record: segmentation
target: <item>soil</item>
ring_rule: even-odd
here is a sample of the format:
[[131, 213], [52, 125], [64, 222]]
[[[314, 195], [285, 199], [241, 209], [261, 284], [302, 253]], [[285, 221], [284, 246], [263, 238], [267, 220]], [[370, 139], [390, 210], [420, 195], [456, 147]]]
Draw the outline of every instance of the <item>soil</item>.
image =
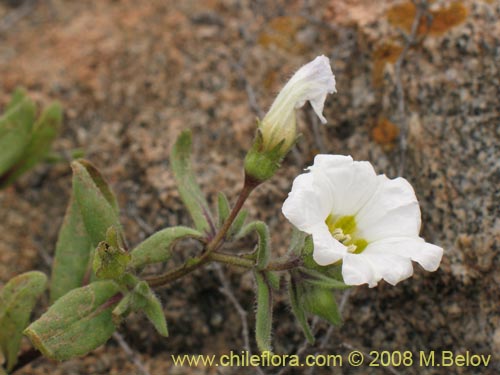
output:
[[[52, 148], [66, 160], [79, 149], [101, 170], [119, 198], [122, 222], [132, 246], [163, 227], [191, 224], [179, 198], [167, 157], [178, 134], [186, 127], [193, 130], [193, 164], [200, 184], [213, 208], [219, 191], [225, 192], [233, 203], [242, 184], [242, 160], [253, 139], [256, 124], [286, 80], [297, 68], [321, 54], [329, 55], [337, 81], [337, 94], [329, 97], [325, 107], [326, 126], [318, 125], [310, 108], [298, 111], [301, 139], [272, 180], [259, 187], [246, 204], [251, 216], [268, 222], [271, 229], [274, 255], [285, 253], [292, 229], [280, 211], [294, 178], [320, 153], [351, 154], [356, 160], [369, 160], [380, 174], [405, 176], [413, 185], [421, 205], [424, 238], [445, 248], [442, 266], [434, 273], [424, 272], [415, 264], [415, 276], [393, 287], [381, 282], [377, 288], [355, 287], [346, 300], [343, 326], [336, 328], [323, 349], [319, 346], [329, 326], [323, 321], [316, 322], [317, 342], [302, 353], [339, 353], [345, 356], [354, 348], [367, 353], [373, 350], [424, 352], [447, 350], [492, 355], [489, 367], [399, 367], [336, 367], [334, 374], [500, 374], [500, 107], [500, 4], [499, 0], [435, 1], [430, 5], [436, 29], [420, 30], [398, 76], [394, 65], [404, 46], [405, 25], [411, 25], [411, 7], [403, 1], [338, 0], [240, 1], [236, 0], [180, 1], [163, 0], [135, 1], [4, 0], [0, 2], [0, 109], [17, 86], [23, 86], [40, 105], [59, 99], [65, 110], [63, 130]], [[209, 266], [158, 292], [169, 324], [170, 336], [162, 339], [142, 315], [131, 316], [119, 331], [150, 374], [231, 374], [254, 373], [255, 369], [227, 368], [174, 368], [169, 355], [178, 353], [222, 354], [243, 349], [240, 318], [224, 294], [215, 270]], [[42, 164], [0, 193], [0, 283], [33, 268], [49, 273], [54, 246], [71, 189], [71, 173], [68, 163]], [[17, 374], [116, 374], [141, 373], [114, 339], [87, 356], [60, 364], [42, 358], [21, 369]], [[284, 291], [275, 298], [273, 345], [276, 353], [296, 353], [303, 344], [303, 336], [290, 311]], [[251, 275], [224, 266], [224, 271], [253, 328], [254, 288]], [[399, 113], [398, 79], [404, 89], [405, 115]], [[195, 250], [190, 242], [178, 246], [180, 255]], [[45, 297], [35, 312], [40, 315], [49, 305]], [[250, 238], [240, 244], [243, 250], [253, 245]], [[316, 368], [314, 373], [332, 373], [332, 369]], [[277, 373], [276, 369], [264, 368], [265, 373]], [[392, 6], [403, 3], [400, 13]], [[257, 351], [251, 334], [252, 350]]]

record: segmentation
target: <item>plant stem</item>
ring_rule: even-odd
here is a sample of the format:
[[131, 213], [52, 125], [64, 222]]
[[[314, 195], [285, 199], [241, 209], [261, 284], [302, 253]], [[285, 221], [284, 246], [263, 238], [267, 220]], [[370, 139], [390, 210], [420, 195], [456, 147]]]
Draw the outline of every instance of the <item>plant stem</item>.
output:
[[158, 276], [144, 279], [151, 287], [159, 288], [165, 286], [171, 282], [184, 276], [192, 272], [203, 265], [209, 262], [211, 260], [206, 257], [202, 259], [201, 257], [196, 259], [192, 259], [180, 266], [165, 274]]
[[247, 268], [253, 268], [255, 265], [255, 261], [251, 259], [244, 258], [239, 256], [229, 254], [220, 252], [212, 252], [209, 257], [213, 261], [242, 267]]
[[261, 182], [252, 178], [247, 175], [245, 175], [244, 185], [239, 195], [236, 203], [232, 209], [230, 214], [221, 227], [214, 238], [208, 243], [206, 247], [205, 252], [201, 258], [208, 257], [209, 254], [217, 249], [223, 241], [226, 235], [237, 215], [241, 209], [244, 203], [251, 193]]
[[[242, 267], [247, 269], [251, 269], [255, 267], [255, 261], [244, 257], [215, 251], [214, 251], [204, 258], [199, 258], [196, 260], [191, 260], [191, 264], [188, 262], [163, 275], [144, 279], [146, 280], [151, 287], [158, 288], [164, 287], [170, 283], [194, 271], [203, 265], [212, 262], [217, 262]], [[286, 261], [280, 260], [271, 261], [264, 271], [286, 271], [298, 267], [302, 264], [302, 259], [298, 258], [293, 258]]]

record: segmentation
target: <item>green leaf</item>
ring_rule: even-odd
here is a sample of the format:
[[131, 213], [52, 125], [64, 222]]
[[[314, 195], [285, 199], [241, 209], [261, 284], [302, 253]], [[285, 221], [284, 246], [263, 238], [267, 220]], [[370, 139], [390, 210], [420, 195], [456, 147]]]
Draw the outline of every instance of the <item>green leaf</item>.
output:
[[125, 297], [116, 307], [113, 311], [113, 321], [117, 324], [127, 315], [132, 312], [143, 311], [147, 317], [153, 324], [155, 328], [162, 336], [167, 337], [168, 333], [167, 325], [162, 306], [158, 298], [154, 294], [147, 283], [142, 281], [135, 286], [134, 290], [127, 295]]
[[236, 237], [237, 238], [242, 237], [241, 233], [245, 222], [248, 215], [248, 211], [244, 209], [242, 209], [237, 215], [226, 236], [228, 238], [232, 238]]
[[196, 181], [192, 170], [190, 161], [191, 147], [191, 131], [184, 131], [179, 136], [171, 152], [170, 158], [174, 175], [180, 194], [182, 200], [194, 222], [196, 229], [203, 233], [211, 233], [215, 231], [214, 222], [211, 216], [208, 204]]
[[137, 285], [136, 289], [138, 293], [142, 295], [146, 302], [146, 304], [143, 309], [143, 310], [147, 317], [153, 324], [155, 328], [162, 336], [167, 337], [168, 335], [168, 331], [165, 317], [162, 306], [158, 298], [154, 294], [151, 290], [146, 282], [142, 282]]
[[168, 228], [158, 231], [138, 245], [131, 253], [131, 261], [130, 266], [134, 268], [139, 268], [152, 263], [166, 262], [171, 258], [171, 250], [177, 241], [186, 238], [201, 238], [202, 234], [196, 230], [186, 227], [178, 226]]
[[0, 182], [3, 186], [4, 173], [10, 169], [19, 159], [29, 141], [34, 121], [35, 121], [36, 106], [29, 98], [25, 98], [12, 108], [5, 113], [0, 119]]
[[226, 195], [222, 192], [218, 192], [218, 227], [220, 228], [228, 217], [230, 213], [230, 205]]
[[256, 232], [258, 236], [257, 259], [257, 269], [261, 270], [267, 267], [269, 262], [271, 253], [270, 244], [270, 237], [269, 230], [267, 224], [261, 221], [254, 221], [245, 226], [241, 231], [241, 235], [242, 237], [252, 232]]
[[26, 90], [25, 90], [21, 87], [17, 87], [12, 95], [11, 99], [7, 106], [6, 105], [5, 112], [6, 112], [18, 105], [18, 104], [26, 98]]
[[344, 282], [325, 275], [317, 271], [309, 269], [301, 269], [300, 271], [302, 279], [309, 284], [315, 285], [324, 288], [329, 289], [333, 289], [342, 290], [350, 288], [350, 285], [345, 284]]
[[21, 342], [22, 333], [28, 324], [31, 313], [38, 298], [46, 288], [47, 278], [43, 273], [36, 271], [32, 271], [17, 276], [11, 279], [0, 291], [0, 351], [7, 360], [7, 370], [11, 370], [15, 366]]
[[269, 285], [274, 289], [272, 290], [278, 291], [280, 290], [280, 286], [281, 274], [277, 272], [272, 272], [268, 271], [270, 272], [266, 272], [268, 283], [269, 281]]
[[291, 272], [291, 276], [289, 280], [288, 290], [289, 292], [290, 304], [293, 312], [302, 329], [307, 340], [311, 344], [313, 344], [315, 340], [311, 330], [308, 323], [306, 314], [302, 303], [304, 291], [301, 285], [297, 281], [293, 271]]
[[85, 228], [91, 240], [92, 245], [96, 247], [101, 241], [105, 240], [106, 232], [108, 228], [113, 226], [120, 229], [118, 206], [115, 196], [101, 175], [95, 167], [87, 161], [81, 159], [71, 163], [73, 171], [73, 188], [74, 196], [80, 210]]
[[305, 285], [304, 288], [304, 292], [302, 295], [302, 300], [305, 310], [326, 320], [332, 324], [337, 325], [341, 324], [342, 320], [333, 292], [329, 289], [317, 286]]
[[257, 299], [256, 314], [256, 327], [255, 331], [256, 335], [256, 340], [259, 351], [263, 352], [267, 351], [271, 352], [272, 309], [272, 292], [269, 283], [265, 274], [256, 271], [254, 273], [257, 286], [256, 295]]
[[61, 361], [84, 355], [105, 343], [113, 333], [115, 329], [111, 315], [111, 310], [120, 299], [119, 288], [117, 284], [111, 281], [98, 281], [81, 288], [75, 289], [58, 299], [41, 318], [32, 323], [24, 332], [39, 351], [48, 358]]
[[16, 180], [19, 176], [27, 171], [43, 160], [49, 152], [52, 143], [58, 134], [62, 118], [62, 106], [58, 103], [54, 103], [47, 107], [43, 112], [39, 118], [35, 123], [30, 139], [18, 161], [9, 169], [7, 177], [2, 179], [2, 185], [5, 186]]
[[83, 281], [87, 272], [92, 250], [92, 244], [85, 228], [79, 207], [72, 194], [57, 240], [51, 278], [50, 299], [52, 303], [72, 289], [77, 288], [83, 285]]

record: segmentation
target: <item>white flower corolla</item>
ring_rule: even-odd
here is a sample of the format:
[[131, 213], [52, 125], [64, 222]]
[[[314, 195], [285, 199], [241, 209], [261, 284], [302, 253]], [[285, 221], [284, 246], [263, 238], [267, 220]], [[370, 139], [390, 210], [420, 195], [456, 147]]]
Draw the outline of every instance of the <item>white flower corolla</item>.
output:
[[336, 84], [328, 58], [322, 55], [317, 57], [312, 61], [303, 66], [296, 72], [279, 93], [268, 112], [260, 124], [259, 127], [262, 134], [264, 149], [270, 150], [283, 141], [281, 148], [284, 152], [288, 151], [295, 142], [297, 137], [296, 125], [295, 110], [303, 106], [307, 100], [310, 102], [313, 109], [323, 124], [327, 122], [322, 113], [327, 94], [331, 94], [336, 92], [335, 84]]
[[426, 242], [419, 235], [421, 223], [420, 209], [412, 186], [403, 178], [390, 179], [383, 175], [377, 175], [369, 162], [355, 162], [350, 156], [330, 155], [316, 155], [313, 166], [308, 168], [309, 172], [300, 175], [294, 180], [292, 189], [282, 208], [284, 216], [300, 230], [312, 235], [314, 247], [313, 258], [317, 264], [325, 266], [342, 261], [342, 274], [345, 283], [349, 285], [360, 285], [366, 283], [372, 288], [382, 279], [393, 285], [413, 275], [412, 260], [418, 262], [426, 271], [435, 271], [439, 266], [443, 253], [442, 248]]

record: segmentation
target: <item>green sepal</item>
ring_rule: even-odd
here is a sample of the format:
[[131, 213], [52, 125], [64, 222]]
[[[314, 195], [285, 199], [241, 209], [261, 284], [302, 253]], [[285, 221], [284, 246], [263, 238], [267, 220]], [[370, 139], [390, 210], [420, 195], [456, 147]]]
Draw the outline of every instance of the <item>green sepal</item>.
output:
[[0, 290], [0, 357], [3, 356], [7, 362], [7, 370], [10, 371], [16, 364], [22, 337], [22, 333], [28, 324], [31, 313], [39, 296], [46, 290], [47, 278], [45, 274], [37, 271], [32, 271], [24, 273], [13, 278]]
[[181, 198], [189, 213], [194, 223], [197, 230], [203, 233], [211, 233], [215, 231], [213, 218], [212, 218], [208, 204], [201, 190], [196, 181], [192, 171], [190, 159], [192, 142], [191, 137], [191, 132], [187, 130], [181, 133], [174, 146], [170, 155], [170, 159], [174, 175]]
[[112, 313], [113, 321], [117, 324], [131, 312], [143, 311], [149, 320], [151, 321], [155, 328], [162, 336], [167, 337], [168, 333], [167, 325], [162, 306], [158, 298], [154, 294], [147, 283], [141, 280], [130, 293], [126, 295], [122, 301], [116, 306]]
[[342, 320], [334, 295], [331, 289], [307, 284], [303, 284], [303, 290], [302, 301], [305, 310], [326, 320], [334, 325], [341, 325]]
[[256, 256], [256, 263], [257, 269], [261, 270], [266, 268], [269, 262], [271, 254], [270, 243], [270, 237], [269, 230], [267, 224], [261, 221], [255, 221], [246, 225], [241, 231], [240, 237], [242, 237], [249, 234], [253, 232], [257, 233], [258, 237], [258, 242]]
[[294, 226], [293, 227], [293, 228], [289, 247], [287, 253], [288, 254], [295, 254], [293, 255], [301, 256], [304, 249], [306, 237], [309, 235], [301, 231]]
[[[315, 271], [324, 275], [332, 279], [340, 281], [343, 280], [342, 275], [342, 266], [341, 261], [330, 265], [322, 266], [317, 264], [313, 257], [314, 244], [313, 243], [312, 236], [308, 235], [305, 239], [303, 247], [301, 251], [304, 269]], [[339, 284], [339, 289], [343, 289], [342, 285]]]
[[270, 150], [264, 149], [262, 135], [260, 129], [257, 129], [257, 133], [252, 147], [247, 154], [244, 161], [244, 165], [245, 173], [257, 181], [263, 182], [271, 178], [279, 168], [284, 157], [289, 150], [281, 150], [284, 140], [283, 140]]
[[5, 186], [11, 183], [24, 173], [32, 168], [38, 163], [44, 160], [50, 150], [51, 146], [59, 131], [62, 120], [62, 106], [58, 103], [53, 103], [44, 110], [34, 125], [32, 133], [29, 141], [25, 147], [23, 152], [19, 157], [17, 162], [11, 166], [6, 177], [2, 179], [1, 184]]
[[303, 287], [297, 280], [295, 271], [291, 271], [289, 281], [288, 288], [290, 304], [292, 311], [300, 325], [307, 340], [310, 344], [314, 343], [315, 339], [307, 320], [307, 316], [304, 307], [303, 302], [304, 296], [303, 298], [304, 291]]
[[92, 247], [91, 241], [85, 228], [79, 207], [72, 193], [57, 240], [51, 278], [50, 293], [50, 301], [52, 303], [72, 289], [82, 286], [86, 274], [88, 269]]
[[309, 284], [328, 289], [343, 290], [350, 288], [351, 286], [346, 284], [342, 281], [332, 277], [326, 275], [320, 272], [314, 270], [302, 268], [298, 271], [303, 281]]
[[29, 142], [35, 118], [36, 110], [36, 105], [27, 97], [21, 100], [0, 117], [0, 184], [4, 186], [4, 181], [9, 177], [4, 175], [19, 159], [22, 155], [26, 146]]
[[175, 227], [171, 227], [158, 231], [138, 245], [136, 248], [131, 251], [131, 259], [130, 266], [136, 269], [152, 263], [166, 262], [171, 258], [172, 254], [171, 250], [177, 241], [186, 238], [201, 238], [202, 234], [196, 230], [191, 228], [180, 226]]
[[254, 274], [257, 288], [256, 291], [256, 320], [255, 335], [257, 344], [259, 351], [264, 352], [266, 351], [271, 352], [272, 315], [272, 290], [266, 274], [255, 270]]
[[72, 290], [60, 298], [36, 321], [31, 324], [24, 332], [36, 349], [48, 358], [61, 361], [84, 355], [105, 343], [111, 336], [115, 330], [111, 315], [111, 310], [121, 298], [120, 289], [116, 283], [107, 280], [94, 282], [84, 287]]
[[80, 210], [85, 228], [93, 246], [97, 246], [101, 241], [105, 240], [106, 232], [108, 228], [113, 226], [121, 232], [121, 227], [119, 221], [118, 205], [115, 196], [97, 169], [86, 160], [80, 159], [71, 163], [73, 171], [73, 188], [74, 196]]
[[218, 192], [218, 227], [220, 228], [228, 217], [230, 213], [230, 205], [226, 195], [222, 192]]

